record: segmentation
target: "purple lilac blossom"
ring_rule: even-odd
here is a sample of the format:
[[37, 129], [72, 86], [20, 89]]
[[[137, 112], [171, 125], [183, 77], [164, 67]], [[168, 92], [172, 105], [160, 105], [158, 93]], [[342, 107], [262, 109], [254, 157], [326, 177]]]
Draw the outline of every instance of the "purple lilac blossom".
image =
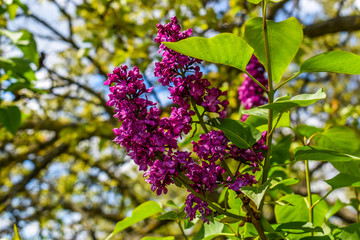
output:
[[[122, 121], [122, 126], [113, 130], [116, 136], [114, 141], [126, 148], [129, 155], [144, 173], [145, 181], [151, 184], [151, 189], [159, 195], [162, 193], [166, 194], [168, 185], [173, 183], [173, 179], [182, 171], [192, 182], [191, 186], [198, 194], [211, 193], [220, 184], [227, 183], [230, 189], [239, 192], [241, 187], [256, 183], [254, 176], [247, 174], [236, 174], [236, 181], [224, 181], [223, 176], [225, 169], [220, 166], [218, 162], [230, 157], [254, 167], [253, 172], [260, 170], [259, 163], [263, 158], [263, 151], [267, 149], [264, 143], [265, 134], [253, 147], [254, 152], [249, 149], [240, 149], [230, 143], [223, 132], [213, 130], [205, 134], [201, 134], [198, 142], [192, 142], [194, 151], [200, 159], [197, 163], [190, 157], [191, 153], [179, 150], [177, 141], [182, 135], [190, 133], [192, 121], [191, 117], [195, 114], [190, 107], [190, 101], [205, 108], [203, 111], [216, 113], [223, 119], [226, 115], [227, 100], [219, 101], [220, 97], [227, 94], [216, 88], [209, 88], [210, 82], [204, 78], [199, 66], [193, 65], [201, 61], [180, 54], [169, 49], [161, 43], [159, 52], [163, 52], [163, 60], [155, 64], [155, 75], [164, 86], [168, 86], [173, 101], [176, 107], [171, 107], [171, 113], [169, 117], [160, 118], [161, 112], [154, 102], [148, 100], [147, 95], [153, 88], [147, 89], [137, 67], [129, 71], [126, 65], [115, 68], [112, 74], [108, 74], [108, 79], [104, 84], [110, 86], [108, 106], [116, 107], [114, 117]], [[182, 32], [175, 16], [165, 25], [157, 24], [159, 31], [155, 41], [159, 43], [166, 41], [172, 42], [181, 40], [190, 36], [191, 29]], [[186, 201], [185, 211], [190, 220], [194, 219], [198, 210], [204, 222], [210, 222], [207, 218], [212, 212], [207, 204], [193, 194], [189, 194]]]
[[[264, 95], [264, 90], [260, 87], [248, 76], [244, 73], [244, 80], [239, 88], [238, 87], [239, 98], [244, 109], [248, 109], [266, 104], [268, 102], [266, 97]], [[267, 80], [264, 75], [265, 71], [264, 67], [253, 54], [249, 63], [246, 68], [247, 71], [264, 86], [267, 87]], [[242, 121], [245, 121], [248, 115], [242, 115]]]

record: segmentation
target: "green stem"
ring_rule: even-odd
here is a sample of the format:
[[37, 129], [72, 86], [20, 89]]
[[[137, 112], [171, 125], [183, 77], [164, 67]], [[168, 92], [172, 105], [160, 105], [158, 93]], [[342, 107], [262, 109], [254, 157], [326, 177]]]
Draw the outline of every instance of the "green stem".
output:
[[198, 110], [194, 99], [192, 97], [191, 99], [191, 103], [197, 116], [199, 119], [200, 124], [205, 132], [208, 133], [209, 131], [206, 126], [205, 122], [204, 122], [202, 117]]
[[264, 93], [268, 93], [268, 89], [264, 86], [256, 79], [247, 71], [245, 69], [244, 73], [248, 75], [257, 85], [258, 83], [258, 87], [259, 86], [266, 92]]
[[284, 85], [296, 77], [302, 73], [299, 72], [297, 73], [293, 76], [286, 80], [280, 83], [275, 89], [275, 91], [276, 91]]
[[[270, 59], [271, 59], [269, 48], [268, 34], [267, 30], [266, 15], [266, 11], [267, 5], [266, 0], [262, 0], [263, 22], [263, 27], [264, 43], [265, 47], [266, 63], [268, 75], [268, 100], [269, 104], [273, 103], [274, 97], [274, 93], [272, 77], [272, 72]], [[268, 117], [268, 132], [266, 142], [266, 146], [267, 144], [268, 148], [265, 159], [262, 178], [262, 183], [263, 185], [266, 181], [268, 176], [268, 172], [270, 167], [270, 160], [272, 144], [272, 134], [269, 134], [272, 132], [273, 116], [273, 110], [269, 108]], [[260, 207], [260, 211], [261, 210], [263, 203], [262, 203]]]
[[278, 117], [276, 122], [271, 131], [269, 134], [270, 135], [272, 135], [281, 118], [283, 114], [282, 112]]
[[209, 206], [221, 214], [241, 220], [245, 220], [245, 217], [244, 217], [234, 214], [222, 209], [206, 199], [204, 196], [198, 193], [184, 180], [179, 176], [178, 176], [177, 180], [183, 185], [194, 195], [199, 198], [203, 201], [207, 203], [208, 203]]
[[235, 181], [236, 180], [229, 167], [225, 161], [226, 160], [222, 161], [222, 164], [226, 171], [230, 177], [232, 181]]
[[331, 190], [325, 194], [322, 198], [317, 200], [316, 202], [312, 204], [311, 208], [313, 209], [318, 203], [326, 198], [329, 194], [333, 192], [333, 189]]
[[[306, 180], [308, 200], [308, 206], [309, 222], [312, 223], [313, 223], [313, 206], [312, 201], [311, 188], [310, 173], [309, 168], [309, 164], [308, 160], [305, 160], [305, 168]], [[310, 236], [313, 236], [313, 232], [312, 233], [311, 231]]]
[[188, 240], [188, 238], [186, 234], [185, 233], [180, 221], [178, 220], [177, 222], [179, 227], [181, 231], [183, 236], [184, 236], [185, 240]]

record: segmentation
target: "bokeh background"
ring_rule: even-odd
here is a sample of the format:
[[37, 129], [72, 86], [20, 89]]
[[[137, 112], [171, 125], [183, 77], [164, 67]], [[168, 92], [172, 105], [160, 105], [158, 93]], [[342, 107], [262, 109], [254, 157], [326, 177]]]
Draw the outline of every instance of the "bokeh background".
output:
[[[143, 179], [142, 175], [130, 161], [124, 150], [114, 143], [112, 128], [120, 126], [118, 122], [111, 118], [113, 110], [106, 106], [108, 90], [103, 84], [108, 73], [121, 63], [139, 67], [148, 86], [155, 86], [151, 99], [158, 101], [165, 115], [170, 110], [168, 94], [153, 75], [154, 62], [159, 60], [158, 46], [153, 40], [157, 33], [156, 24], [168, 22], [171, 17], [176, 15], [184, 29], [193, 28], [193, 36], [211, 37], [222, 32], [230, 32], [241, 35], [243, 25], [246, 20], [261, 13], [259, 7], [242, 0], [33, 0], [0, 0], [0, 194], [0, 237], [11, 238], [13, 234], [13, 223], [17, 225], [24, 239], [104, 239], [113, 229], [116, 222], [129, 215], [134, 207], [150, 199], [163, 203], [172, 200], [180, 206], [184, 201], [186, 190], [171, 188], [167, 195], [157, 197]], [[293, 15], [302, 23], [305, 37], [300, 50], [285, 76], [290, 77], [298, 68], [298, 63], [321, 52], [333, 50], [343, 50], [360, 54], [360, 0], [284, 0], [269, 6], [269, 18], [279, 22]], [[360, 107], [359, 102], [359, 76], [328, 73], [301, 74], [279, 94], [312, 93], [321, 87], [325, 88], [328, 96], [326, 100], [307, 108], [302, 108], [291, 113], [293, 124], [307, 124], [319, 127], [334, 125], [347, 125], [359, 130]], [[237, 119], [240, 103], [237, 98], [237, 88], [243, 80], [242, 72], [234, 68], [205, 63], [202, 68], [207, 78], [215, 85], [227, 90], [230, 103], [229, 115]], [[182, 236], [175, 222], [149, 219], [117, 235], [113, 239], [138, 239], [151, 234]], [[331, 221], [341, 226], [355, 222], [356, 216], [354, 191], [344, 189], [330, 194], [329, 201], [339, 198], [349, 205], [336, 214]], [[322, 180], [335, 176], [337, 171], [328, 163], [312, 163], [311, 168], [314, 192], [323, 195], [329, 187]], [[287, 128], [277, 132], [278, 152], [282, 158], [291, 160], [291, 137]], [[302, 164], [291, 164], [286, 173], [301, 180], [294, 189], [287, 190], [306, 195], [306, 189]], [[198, 229], [196, 225], [186, 231], [191, 237]]]

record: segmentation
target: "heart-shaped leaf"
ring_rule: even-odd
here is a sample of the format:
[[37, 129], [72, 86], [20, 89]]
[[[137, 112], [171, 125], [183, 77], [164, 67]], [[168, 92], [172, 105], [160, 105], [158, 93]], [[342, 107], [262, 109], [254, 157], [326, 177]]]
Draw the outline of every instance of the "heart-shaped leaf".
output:
[[[303, 31], [300, 23], [293, 17], [281, 22], [277, 23], [271, 20], [267, 20], [268, 37], [270, 60], [272, 72], [272, 79], [278, 83], [297, 52], [303, 39]], [[261, 63], [267, 68], [264, 42], [263, 27], [263, 19], [259, 17], [248, 19], [245, 25], [245, 39], [254, 50], [254, 53]]]
[[229, 33], [223, 33], [211, 38], [195, 37], [188, 38], [177, 42], [163, 42], [164, 45], [173, 50], [182, 54], [199, 59], [206, 61], [211, 62], [227, 65], [237, 68], [244, 71], [253, 53], [253, 49], [241, 38], [233, 34]]

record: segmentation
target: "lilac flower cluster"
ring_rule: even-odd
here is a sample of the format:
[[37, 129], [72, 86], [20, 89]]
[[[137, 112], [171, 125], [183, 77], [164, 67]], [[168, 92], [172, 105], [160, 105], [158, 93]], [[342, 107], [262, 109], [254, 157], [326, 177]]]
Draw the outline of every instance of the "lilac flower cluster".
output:
[[126, 149], [129, 155], [139, 167], [139, 169], [145, 172], [146, 181], [151, 184], [151, 189], [159, 194], [168, 192], [166, 186], [173, 183], [172, 175], [177, 175], [180, 164], [187, 163], [190, 153], [178, 151], [177, 139], [182, 133], [187, 134], [191, 129], [191, 116], [195, 113], [192, 111], [182, 111], [182, 109], [173, 109], [172, 113], [169, 118], [160, 118], [161, 111], [157, 108], [155, 103], [148, 100], [145, 94], [150, 93], [152, 89], [147, 89], [137, 66], [133, 70], [127, 71], [127, 66], [121, 66], [114, 69], [113, 73], [108, 75], [108, 79], [104, 84], [110, 86], [110, 91], [108, 105], [115, 107], [115, 117], [122, 121], [122, 126], [113, 130], [116, 136], [115, 141]]
[[[255, 107], [260, 106], [267, 103], [267, 99], [264, 95], [264, 90], [260, 87], [248, 76], [244, 73], [244, 80], [242, 84], [238, 89], [239, 98], [241, 102], [241, 104], [245, 109], [249, 109]], [[267, 80], [264, 75], [265, 69], [263, 65], [259, 62], [257, 58], [253, 55], [250, 60], [249, 64], [247, 65], [246, 70], [256, 79], [264, 86], [267, 87]], [[242, 120], [245, 121], [248, 116], [243, 114]]]
[[[225, 170], [220, 163], [227, 158], [232, 158], [243, 164], [251, 166], [254, 172], [260, 169], [259, 165], [263, 158], [263, 151], [267, 150], [264, 143], [265, 135], [251, 149], [240, 149], [230, 143], [223, 132], [213, 130], [201, 135], [198, 142], [193, 141], [193, 151], [197, 156], [198, 160], [193, 159], [190, 152], [180, 150], [177, 143], [178, 139], [191, 131], [192, 117], [196, 113], [191, 110], [190, 104], [204, 106], [204, 113], [217, 113], [220, 118], [225, 118], [228, 101], [218, 99], [227, 93], [215, 88], [210, 88], [210, 81], [204, 79], [199, 67], [195, 65], [199, 60], [185, 56], [169, 49], [161, 43], [160, 47], [163, 57], [162, 62], [156, 62], [155, 75], [164, 86], [168, 86], [175, 107], [171, 107], [171, 116], [160, 118], [161, 112], [154, 102], [148, 100], [147, 94], [151, 93], [152, 88], [147, 89], [137, 67], [128, 71], [127, 66], [121, 66], [114, 69], [113, 73], [108, 74], [108, 79], [104, 84], [110, 87], [108, 106], [113, 106], [115, 110], [114, 117], [122, 121], [122, 126], [113, 130], [116, 136], [114, 141], [126, 148], [128, 154], [144, 173], [145, 181], [151, 184], [151, 189], [159, 195], [167, 192], [167, 185], [174, 183], [174, 179], [182, 172], [191, 182], [191, 186], [197, 194], [189, 194], [186, 200], [185, 212], [191, 221], [195, 218], [197, 211], [201, 213], [203, 222], [209, 222], [208, 217], [212, 212], [207, 203], [196, 196], [198, 194], [202, 195], [206, 192], [212, 193], [219, 185], [227, 186], [237, 192], [244, 186], [256, 183], [255, 177], [247, 173], [243, 174], [237, 173], [233, 181], [230, 177], [224, 181]], [[170, 23], [164, 25], [158, 24], [158, 35], [154, 40], [159, 43], [166, 41], [178, 41], [191, 35], [191, 29], [182, 32], [175, 16]]]
[[200, 71], [200, 67], [195, 65], [196, 63], [200, 63], [200, 60], [183, 55], [172, 50], [166, 47], [162, 42], [174, 42], [190, 37], [192, 30], [181, 31], [181, 28], [176, 17], [172, 17], [170, 23], [164, 25], [158, 24], [158, 35], [155, 39], [156, 43], [160, 43], [159, 53], [163, 52], [162, 54], [163, 58], [161, 62], [155, 62], [155, 76], [158, 77], [163, 86], [168, 86], [173, 102], [186, 110], [190, 109], [190, 102], [194, 101], [198, 105], [203, 106], [206, 112], [218, 113], [221, 119], [226, 116], [226, 108], [229, 103], [227, 100], [219, 100], [220, 97], [226, 95], [226, 92], [222, 92], [217, 88], [209, 88], [210, 83], [207, 79], [201, 78], [204, 76]]

